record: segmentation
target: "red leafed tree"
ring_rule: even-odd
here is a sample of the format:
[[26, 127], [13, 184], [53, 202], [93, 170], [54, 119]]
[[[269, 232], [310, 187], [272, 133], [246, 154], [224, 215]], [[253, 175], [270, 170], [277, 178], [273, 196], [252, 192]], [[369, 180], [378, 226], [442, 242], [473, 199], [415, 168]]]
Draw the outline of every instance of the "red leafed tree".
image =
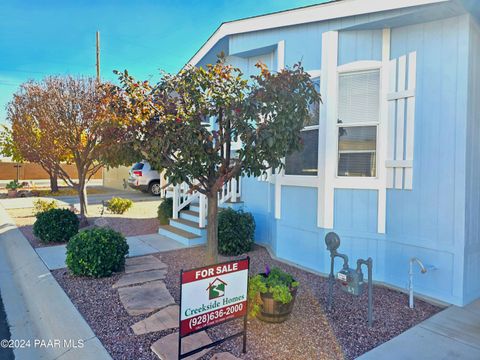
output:
[[[12, 138], [24, 158], [29, 161], [41, 164], [45, 168], [55, 173], [71, 186], [77, 189], [80, 201], [80, 215], [84, 222], [87, 211], [86, 182], [103, 166], [115, 163], [116, 157], [109, 152], [113, 147], [117, 147], [122, 140], [124, 131], [124, 125], [112, 115], [111, 106], [114, 106], [110, 84], [101, 84], [92, 78], [76, 78], [68, 76], [66, 77], [48, 77], [40, 82], [31, 82], [23, 84], [7, 107], [7, 118], [11, 124]], [[76, 165], [78, 179], [73, 179], [60, 165], [60, 160]]]

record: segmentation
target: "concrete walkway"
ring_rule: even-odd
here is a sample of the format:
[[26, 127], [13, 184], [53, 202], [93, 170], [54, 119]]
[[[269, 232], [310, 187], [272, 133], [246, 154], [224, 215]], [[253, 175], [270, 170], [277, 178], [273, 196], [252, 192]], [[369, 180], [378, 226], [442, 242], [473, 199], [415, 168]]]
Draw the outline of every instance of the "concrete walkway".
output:
[[28, 360], [32, 359], [87, 360], [92, 359], [105, 360], [112, 359], [99, 340], [35, 252], [25, 237], [15, 226], [6, 211], [0, 205], [0, 288], [10, 329], [12, 340], [23, 341], [25, 346], [14, 348], [14, 354], [16, 359]]
[[[133, 257], [171, 250], [179, 249], [185, 247], [184, 245], [176, 241], [155, 233], [155, 234], [142, 235], [138, 236], [127, 237], [127, 242], [129, 245], [129, 257]], [[66, 250], [66, 245], [60, 245], [56, 246], [44, 247], [34, 249], [38, 255], [50, 270], [65, 268]]]
[[399, 360], [451, 360], [455, 359], [468, 360], [480, 360], [480, 299], [462, 308], [452, 306], [428, 319], [358, 358], [362, 360], [376, 360], [380, 359]]

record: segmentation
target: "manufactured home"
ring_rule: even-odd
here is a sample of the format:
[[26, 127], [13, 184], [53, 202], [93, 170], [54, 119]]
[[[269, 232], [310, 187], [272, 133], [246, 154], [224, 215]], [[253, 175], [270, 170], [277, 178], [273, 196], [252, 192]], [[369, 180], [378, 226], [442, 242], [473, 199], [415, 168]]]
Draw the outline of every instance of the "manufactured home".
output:
[[[228, 184], [220, 199], [221, 204], [234, 203], [254, 215], [256, 222], [256, 242], [268, 248], [274, 256], [314, 271], [329, 273], [329, 255], [323, 239], [328, 232], [335, 231], [341, 238], [340, 250], [352, 259], [373, 257], [374, 280], [403, 289], [407, 286], [410, 259], [416, 257], [426, 265], [427, 273], [415, 273], [415, 290], [422, 295], [453, 304], [464, 305], [480, 297], [480, 2], [472, 0], [342, 0], [223, 23], [190, 60], [190, 65], [203, 66], [216, 61], [216, 55], [223, 51], [229, 63], [238, 67], [248, 76], [256, 72], [255, 64], [260, 60], [275, 72], [300, 61], [318, 86], [324, 102], [314, 110], [315, 118], [302, 132], [305, 149], [286, 158], [284, 170], [257, 178], [246, 177]], [[205, 215], [194, 204], [186, 211], [177, 200], [171, 225], [159, 229], [161, 233], [189, 244], [205, 242]]]

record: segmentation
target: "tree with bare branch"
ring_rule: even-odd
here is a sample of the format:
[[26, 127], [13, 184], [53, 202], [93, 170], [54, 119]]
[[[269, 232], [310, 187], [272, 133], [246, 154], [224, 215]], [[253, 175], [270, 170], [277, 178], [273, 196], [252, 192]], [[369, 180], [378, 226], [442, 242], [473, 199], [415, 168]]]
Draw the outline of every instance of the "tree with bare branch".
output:
[[[30, 82], [23, 84], [7, 107], [7, 119], [11, 122], [12, 137], [25, 159], [38, 163], [54, 172], [69, 185], [77, 189], [80, 202], [80, 216], [82, 221], [86, 222], [87, 204], [86, 184], [94, 174], [107, 164], [115, 165], [116, 157], [109, 153], [112, 148], [118, 147], [123, 138], [124, 126], [112, 114], [110, 107], [114, 105], [110, 84], [101, 84], [92, 78], [76, 78], [69, 76], [65, 77], [48, 77], [40, 82]], [[73, 179], [60, 165], [60, 161], [75, 164], [79, 179]]]

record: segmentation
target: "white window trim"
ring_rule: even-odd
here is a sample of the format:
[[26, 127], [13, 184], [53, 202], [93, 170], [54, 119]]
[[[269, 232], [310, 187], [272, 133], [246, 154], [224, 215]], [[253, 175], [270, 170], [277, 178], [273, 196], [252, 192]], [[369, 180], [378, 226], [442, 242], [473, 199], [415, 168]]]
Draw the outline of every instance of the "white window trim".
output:
[[[390, 58], [390, 29], [384, 29], [382, 39], [382, 61], [359, 61], [352, 63], [338, 66], [338, 31], [330, 31], [322, 34], [322, 61], [320, 73], [321, 82], [320, 83], [323, 102], [320, 107], [320, 118], [319, 125], [314, 127], [319, 129], [318, 158], [318, 176], [298, 175], [285, 175], [284, 169], [275, 175], [270, 177], [270, 183], [275, 183], [275, 205], [274, 214], [276, 219], [281, 219], [281, 186], [305, 186], [318, 188], [317, 209], [317, 226], [327, 229], [334, 227], [334, 192], [336, 188], [378, 190], [377, 233], [385, 233], [386, 209], [386, 169], [385, 165], [388, 117], [388, 70]], [[376, 158], [377, 166], [375, 178], [357, 177], [337, 177], [338, 137], [338, 126], [337, 122], [338, 106], [338, 74], [343, 72], [364, 71], [380, 69], [380, 110], [379, 123], [375, 122], [377, 129], [377, 153]], [[277, 47], [277, 71], [283, 70], [285, 63], [285, 44], [282, 40]], [[365, 122], [357, 126], [368, 126], [369, 123]], [[351, 126], [355, 124], [347, 124]]]
[[[340, 75], [354, 73], [363, 73], [373, 71], [379, 71], [379, 117], [379, 121], [369, 121], [361, 122], [336, 124], [336, 164], [334, 186], [338, 188], [343, 188], [348, 183], [350, 187], [351, 181], [345, 181], [346, 178], [351, 179], [363, 179], [359, 182], [364, 186], [365, 179], [368, 179], [372, 181], [372, 186], [376, 185], [379, 179], [378, 170], [379, 167], [378, 156], [376, 156], [375, 163], [376, 175], [372, 177], [344, 176], [338, 176], [338, 170], [339, 154], [338, 145], [338, 129], [341, 127], [361, 127], [376, 126], [376, 148], [375, 152], [378, 154], [378, 148], [380, 132], [379, 129], [382, 121], [381, 116], [382, 88], [382, 76], [386, 76], [382, 69], [382, 62], [378, 61], [358, 61], [342, 65], [337, 67], [337, 83], [338, 85], [338, 79]], [[337, 85], [337, 108], [336, 118], [338, 118], [338, 107], [339, 89]]]
[[[332, 31], [322, 34], [322, 94], [326, 100], [323, 105], [323, 111], [321, 117], [325, 119], [324, 137], [325, 150], [321, 160], [324, 164], [325, 176], [319, 181], [317, 222], [319, 227], [326, 228], [333, 228], [334, 222], [334, 192], [336, 188], [359, 189], [369, 189], [378, 190], [377, 233], [385, 233], [386, 207], [386, 174], [385, 159], [388, 119], [388, 103], [387, 99], [388, 89], [388, 68], [390, 57], [390, 29], [384, 29], [382, 39], [382, 61], [360, 61], [338, 66], [338, 32]], [[380, 70], [379, 113], [379, 122], [367, 122], [359, 124], [337, 124], [338, 112], [338, 80], [339, 74], [349, 72], [368, 71], [370, 70]], [[376, 177], [351, 177], [337, 176], [338, 164], [338, 126], [368, 126], [369, 124], [377, 126], [376, 171]], [[320, 159], [319, 154], [319, 168], [321, 168]]]

